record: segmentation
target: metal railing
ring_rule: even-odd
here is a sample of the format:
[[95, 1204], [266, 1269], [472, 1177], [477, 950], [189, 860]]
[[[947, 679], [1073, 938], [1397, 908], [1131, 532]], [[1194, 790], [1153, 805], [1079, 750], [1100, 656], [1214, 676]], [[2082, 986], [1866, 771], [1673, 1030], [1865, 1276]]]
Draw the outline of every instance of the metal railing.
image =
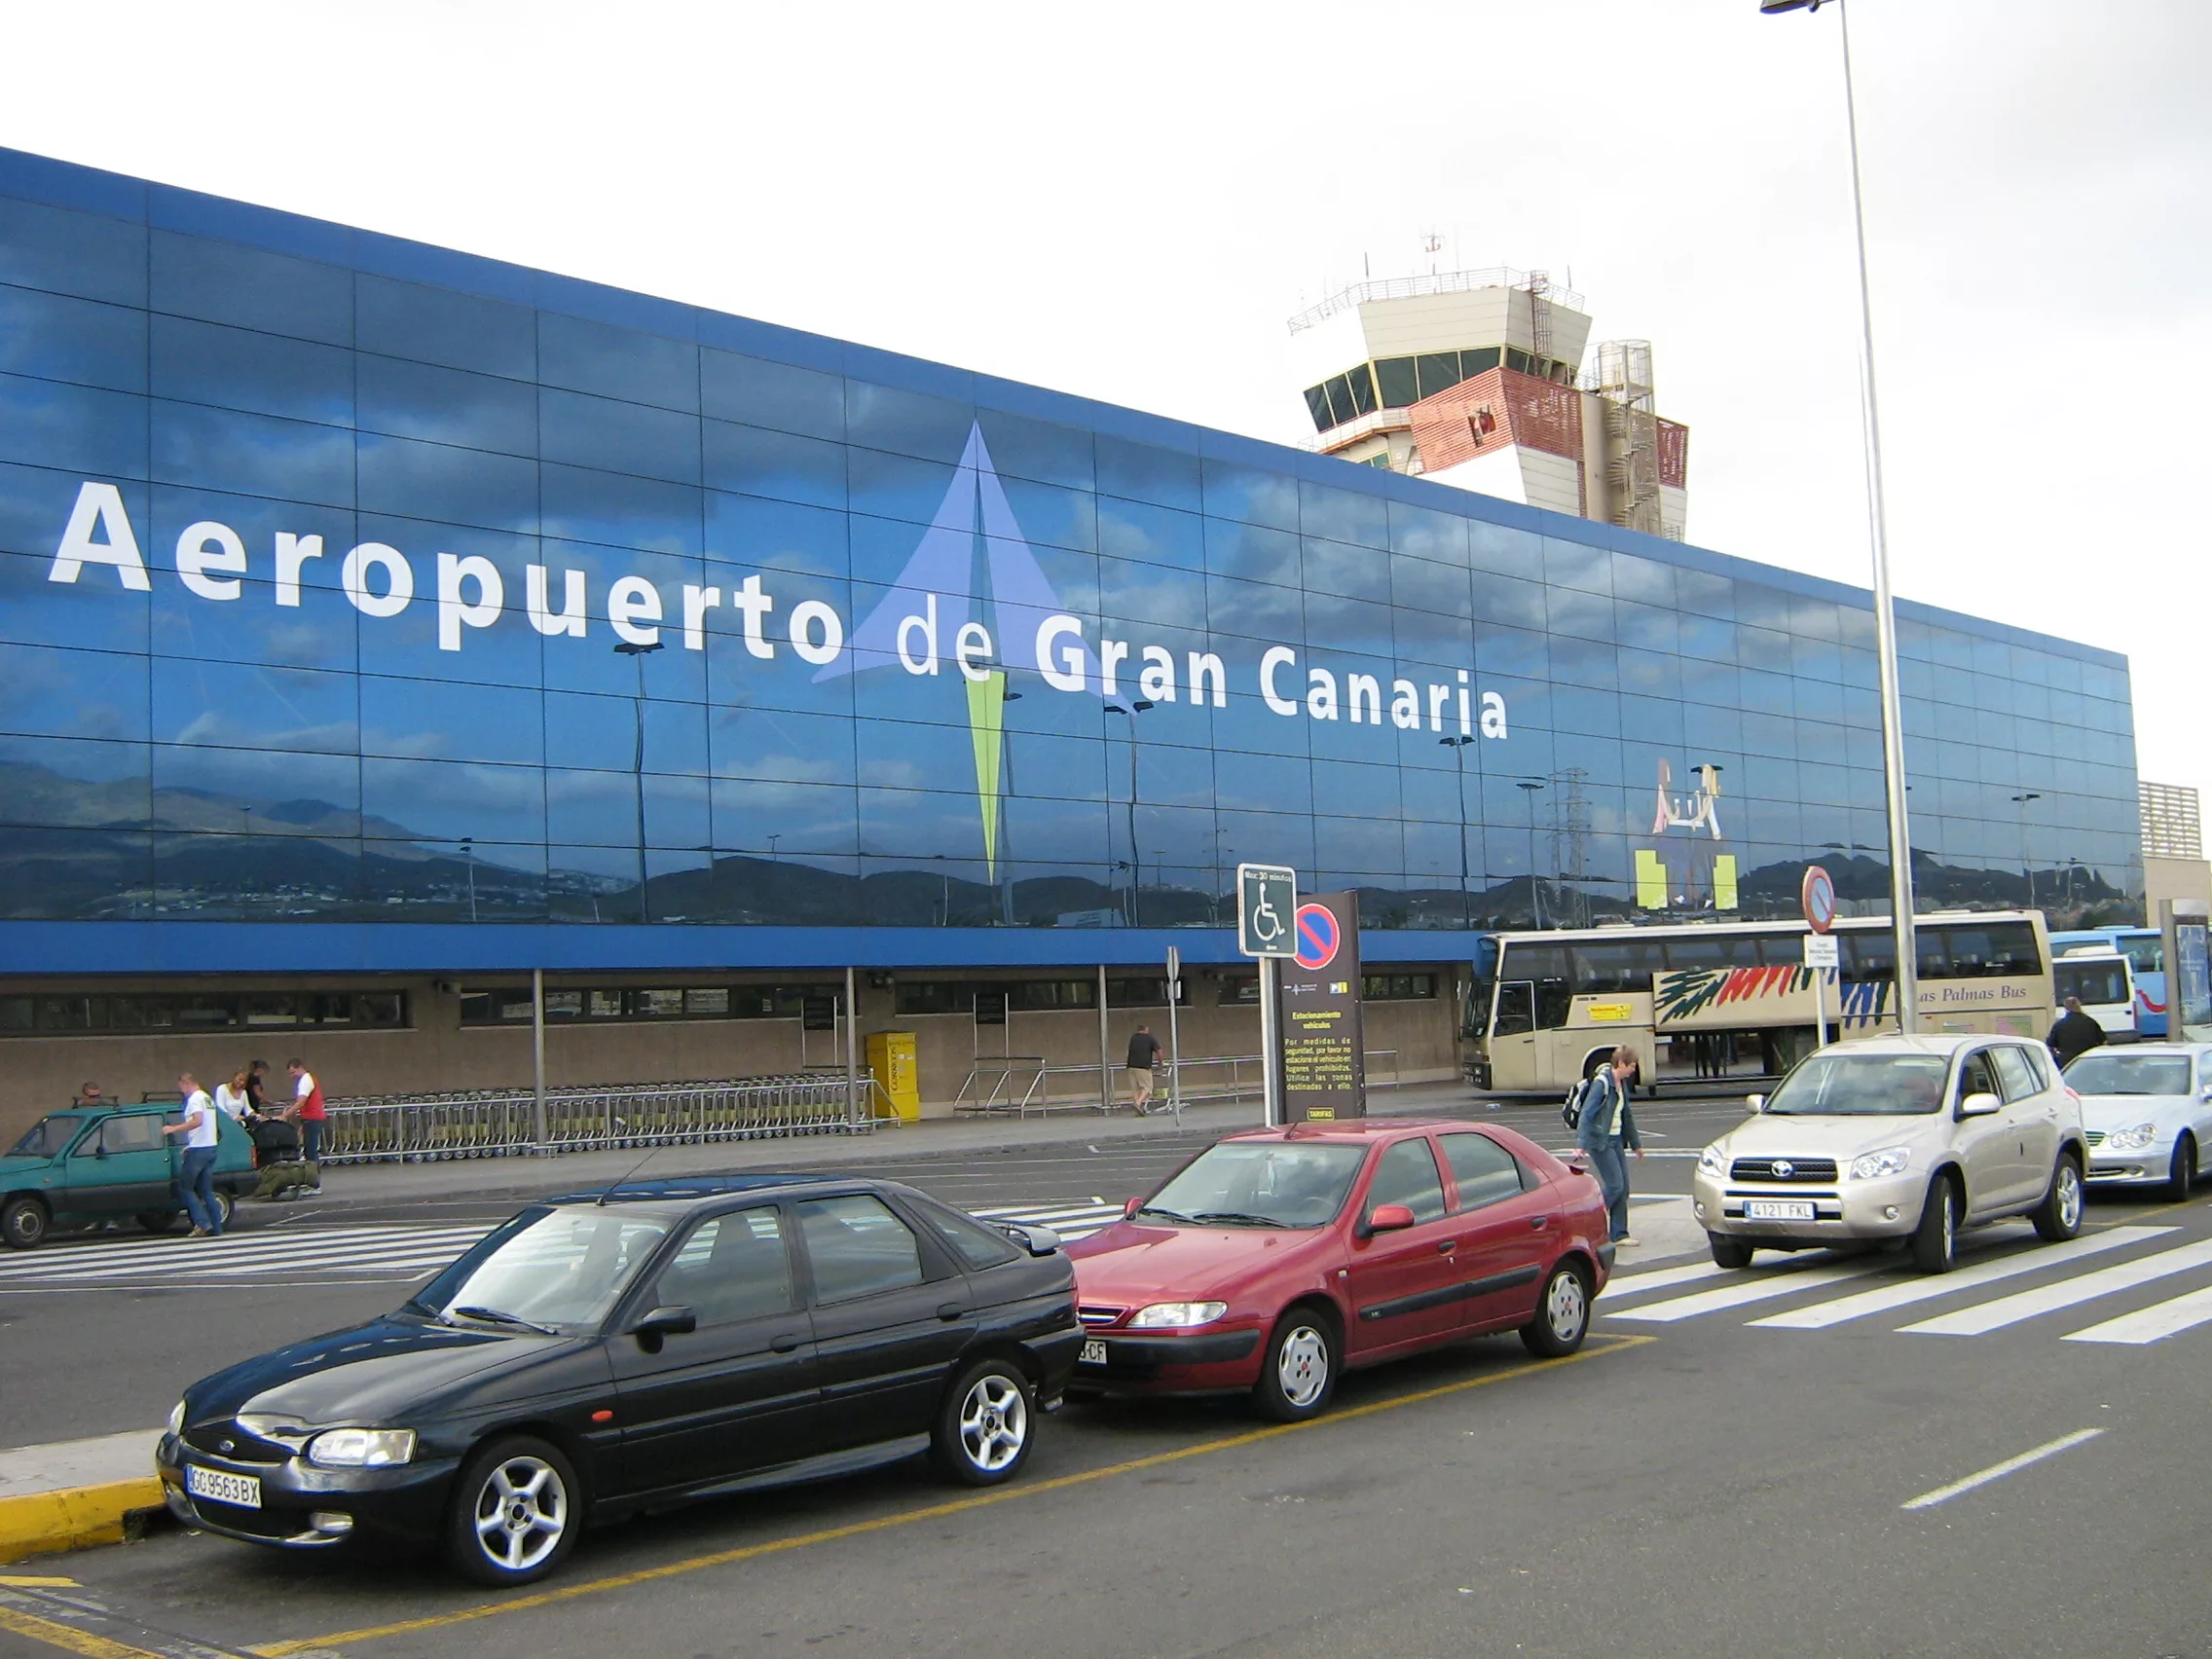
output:
[[1489, 288], [1528, 289], [1536, 281], [1543, 280], [1542, 299], [1580, 312], [1585, 298], [1578, 291], [1538, 278], [1534, 274], [1508, 267], [1490, 268], [1365, 280], [1350, 284], [1289, 319], [1288, 328], [1293, 335], [1316, 326], [1330, 316], [1367, 303], [1437, 294], [1465, 292]]
[[[1061, 1111], [1105, 1111], [1097, 1095], [1101, 1073], [1099, 1064], [1047, 1065], [1040, 1056], [979, 1056], [954, 1100], [955, 1113], [1003, 1113], [1020, 1117]], [[1256, 1054], [1184, 1059], [1172, 1069], [1163, 1059], [1155, 1075], [1155, 1110], [1163, 1108], [1179, 1078], [1183, 1103], [1258, 1098], [1263, 1088], [1262, 1056]], [[1398, 1051], [1366, 1051], [1368, 1082], [1370, 1088], [1399, 1088]], [[1082, 1080], [1083, 1090], [1054, 1091], [1053, 1079]], [[1387, 1082], [1377, 1074], [1387, 1070]]]
[[335, 1100], [328, 1103], [324, 1161], [330, 1163], [434, 1161], [632, 1148], [804, 1134], [867, 1132], [875, 1124], [866, 1073], [858, 1101], [849, 1108], [845, 1074], [811, 1071], [725, 1080], [551, 1089], [545, 1096], [543, 1140], [535, 1141], [535, 1098], [530, 1089], [470, 1090]]

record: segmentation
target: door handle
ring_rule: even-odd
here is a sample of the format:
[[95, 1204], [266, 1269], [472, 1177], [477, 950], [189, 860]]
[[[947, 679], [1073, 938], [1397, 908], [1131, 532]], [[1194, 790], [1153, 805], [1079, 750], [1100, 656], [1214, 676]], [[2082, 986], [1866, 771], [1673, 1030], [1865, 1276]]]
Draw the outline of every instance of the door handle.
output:
[[940, 1320], [949, 1322], [962, 1317], [966, 1310], [963, 1305], [955, 1302], [949, 1302], [938, 1306], [937, 1316]]
[[1548, 1228], [1551, 1218], [1547, 1215], [1539, 1215], [1531, 1218], [1530, 1223], [1532, 1229], [1541, 1231]]
[[1452, 1253], [1456, 1248], [1456, 1240], [1445, 1240], [1438, 1243], [1437, 1248], [1439, 1253]]
[[771, 1337], [769, 1345], [771, 1350], [778, 1353], [788, 1353], [795, 1350], [802, 1341], [800, 1335], [788, 1333]]

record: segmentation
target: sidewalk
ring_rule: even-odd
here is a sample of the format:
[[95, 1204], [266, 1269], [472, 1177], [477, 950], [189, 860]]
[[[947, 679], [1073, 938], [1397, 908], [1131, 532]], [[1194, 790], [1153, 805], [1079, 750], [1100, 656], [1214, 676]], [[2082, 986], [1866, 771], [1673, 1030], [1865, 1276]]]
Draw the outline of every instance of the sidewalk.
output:
[[148, 1510], [165, 1512], [161, 1484], [152, 1472], [159, 1428], [79, 1441], [0, 1452], [0, 1563], [39, 1554], [120, 1542], [131, 1531], [135, 1517]]

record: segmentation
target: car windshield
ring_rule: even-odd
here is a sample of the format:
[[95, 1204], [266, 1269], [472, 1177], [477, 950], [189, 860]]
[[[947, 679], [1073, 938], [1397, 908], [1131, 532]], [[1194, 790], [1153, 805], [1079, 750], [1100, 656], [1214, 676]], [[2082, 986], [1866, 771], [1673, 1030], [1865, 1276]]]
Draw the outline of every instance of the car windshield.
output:
[[1367, 1152], [1364, 1146], [1337, 1143], [1289, 1143], [1278, 1141], [1232, 1141], [1210, 1147], [1165, 1184], [1138, 1212], [1146, 1219], [1306, 1230], [1327, 1225], [1339, 1213]]
[[576, 1205], [527, 1209], [474, 1247], [409, 1302], [408, 1309], [455, 1324], [533, 1325], [551, 1330], [593, 1326], [603, 1319], [672, 1227], [672, 1216], [630, 1206]]
[[1809, 1057], [1791, 1072], [1770, 1099], [1765, 1109], [1771, 1115], [1828, 1116], [1929, 1115], [1940, 1109], [1949, 1062], [1940, 1056], [1909, 1053], [1822, 1054]]
[[2189, 1091], [2191, 1061], [2182, 1055], [2094, 1053], [2078, 1058], [2065, 1072], [2066, 1083], [2082, 1095], [2183, 1095]]
[[82, 1120], [61, 1116], [50, 1116], [43, 1119], [22, 1135], [11, 1150], [9, 1156], [42, 1158], [55, 1157], [65, 1150], [82, 1125]]

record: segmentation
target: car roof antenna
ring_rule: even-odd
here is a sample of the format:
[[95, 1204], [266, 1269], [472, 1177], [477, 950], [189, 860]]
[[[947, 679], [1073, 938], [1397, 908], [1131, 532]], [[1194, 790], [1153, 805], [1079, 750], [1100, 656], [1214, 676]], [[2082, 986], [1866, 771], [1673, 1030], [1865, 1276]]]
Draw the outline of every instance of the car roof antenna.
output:
[[662, 1148], [654, 1147], [629, 1170], [608, 1185], [595, 1200], [595, 1207], [605, 1207], [616, 1191], [631, 1181]]

